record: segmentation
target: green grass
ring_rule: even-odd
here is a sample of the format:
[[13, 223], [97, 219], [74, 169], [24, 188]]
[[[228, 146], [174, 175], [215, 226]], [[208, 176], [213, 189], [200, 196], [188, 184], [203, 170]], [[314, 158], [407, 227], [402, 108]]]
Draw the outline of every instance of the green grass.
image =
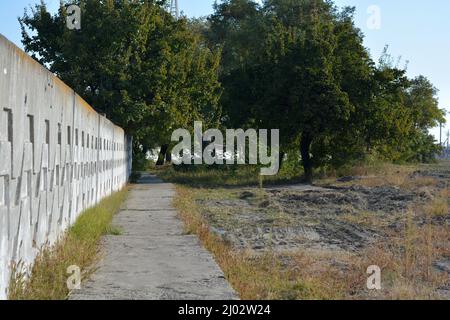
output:
[[118, 236], [123, 235], [123, 229], [117, 226], [109, 226], [106, 231], [105, 234], [107, 235]]
[[274, 176], [260, 176], [260, 167], [250, 165], [244, 166], [234, 165], [217, 167], [213, 166], [200, 165], [195, 166], [175, 168], [172, 166], [167, 166], [160, 169], [153, 169], [153, 173], [155, 173], [166, 181], [178, 184], [186, 185], [197, 188], [233, 187], [278, 185], [298, 182], [302, 182], [302, 176], [303, 172], [300, 167], [294, 170], [288, 167], [282, 168], [278, 174]]
[[97, 206], [87, 210], [81, 214], [75, 223], [67, 232], [54, 246], [43, 249], [37, 257], [28, 278], [24, 272], [13, 272], [9, 289], [9, 300], [66, 300], [70, 292], [67, 287], [67, 278], [71, 275], [66, 273], [68, 267], [74, 265], [80, 267], [83, 279], [88, 278], [95, 269], [95, 265], [100, 256], [99, 239], [106, 234], [118, 234], [122, 232], [117, 228], [111, 226], [112, 217], [118, 212], [128, 193], [128, 187], [99, 202]]

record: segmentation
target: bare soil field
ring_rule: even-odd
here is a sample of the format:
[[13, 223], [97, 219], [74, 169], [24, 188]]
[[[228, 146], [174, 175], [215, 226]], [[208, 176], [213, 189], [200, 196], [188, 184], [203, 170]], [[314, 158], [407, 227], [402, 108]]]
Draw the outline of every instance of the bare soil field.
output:
[[[240, 252], [248, 259], [259, 259], [268, 255], [279, 262], [277, 272], [281, 274], [288, 274], [292, 281], [303, 279], [335, 291], [319, 293], [319, 298], [374, 299], [450, 299], [450, 211], [449, 206], [450, 163], [405, 168], [394, 167], [383, 172], [371, 173], [365, 172], [337, 179], [320, 179], [314, 187], [298, 184], [262, 188], [258, 187], [190, 188], [190, 194], [210, 232], [229, 246], [233, 252]], [[369, 265], [378, 265], [382, 271], [382, 290], [371, 291], [366, 288], [367, 275], [366, 270]], [[287, 299], [304, 297], [296, 285], [275, 294], [274, 298]]]

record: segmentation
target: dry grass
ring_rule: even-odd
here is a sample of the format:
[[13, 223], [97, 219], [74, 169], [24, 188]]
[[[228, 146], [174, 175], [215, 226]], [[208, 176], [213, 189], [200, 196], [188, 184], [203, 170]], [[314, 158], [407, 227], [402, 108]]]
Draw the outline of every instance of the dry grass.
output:
[[[435, 268], [435, 262], [450, 259], [450, 233], [447, 225], [433, 222], [431, 212], [417, 208], [416, 211], [411, 210], [404, 216], [404, 229], [400, 234], [390, 231], [379, 241], [357, 254], [340, 255], [335, 252], [328, 252], [329, 257], [323, 256], [319, 258], [315, 252], [304, 252], [296, 253], [296, 263], [301, 271], [298, 275], [303, 280], [320, 288], [324, 288], [324, 284], [329, 284], [328, 288], [321, 290], [322, 294], [328, 290], [328, 297], [348, 299], [381, 299], [404, 300], [429, 299], [446, 299], [437, 290], [448, 285], [448, 274]], [[382, 290], [368, 290], [365, 285], [368, 275], [366, 274], [367, 266], [376, 265], [382, 269]], [[340, 268], [333, 267], [334, 263], [342, 264]], [[369, 225], [372, 225], [372, 217], [369, 213]], [[367, 219], [362, 219], [365, 224]]]
[[379, 212], [363, 211], [356, 214], [345, 213], [337, 218], [345, 222], [366, 227], [385, 228], [389, 226], [393, 222], [397, 219], [398, 215], [390, 214], [392, 215], [385, 215]]
[[[450, 197], [450, 191], [447, 187], [439, 191], [438, 180], [434, 178], [411, 174], [418, 168], [389, 165], [374, 172], [365, 168], [359, 168], [359, 174], [367, 176], [357, 182], [363, 185], [373, 187], [383, 185], [392, 185], [403, 189], [421, 191], [428, 194], [431, 199], [428, 203], [416, 205], [408, 210], [400, 220], [404, 227], [403, 233], [399, 234], [394, 232], [387, 227], [389, 220], [371, 213], [362, 213], [356, 216], [345, 216], [341, 217], [353, 223], [369, 226], [383, 227], [386, 236], [376, 244], [366, 249], [359, 264], [366, 265], [377, 265], [382, 268], [383, 282], [383, 290], [379, 292], [372, 292], [370, 296], [381, 299], [441, 299], [437, 289], [446, 285], [448, 281], [448, 275], [435, 269], [435, 261], [450, 259], [450, 235], [448, 223], [446, 219], [450, 213], [449, 203]], [[366, 297], [367, 292], [362, 292], [360, 297]]]
[[445, 298], [438, 293], [439, 288], [448, 285], [448, 275], [444, 272], [440, 272], [435, 266], [435, 262], [450, 259], [450, 237], [449, 226], [445, 219], [450, 213], [448, 202], [450, 198], [450, 190], [444, 189], [429, 202], [409, 209], [404, 215], [402, 221], [404, 226], [402, 233], [398, 234], [392, 230], [385, 229], [386, 235], [383, 240], [365, 250], [362, 261], [363, 265], [375, 264], [382, 268], [383, 282], [383, 290], [375, 294], [375, 298], [408, 300], [417, 299], [440, 299]]
[[414, 165], [398, 165], [390, 163], [377, 162], [372, 164], [362, 164], [354, 166], [341, 168], [336, 173], [337, 176], [392, 176], [397, 175], [404, 176], [415, 171], [418, 167]]
[[343, 167], [337, 170], [328, 171], [315, 182], [318, 185], [324, 185], [335, 184], [338, 178], [351, 177], [356, 178], [346, 182], [339, 182], [340, 185], [353, 185], [355, 182], [366, 187], [372, 187], [388, 185], [397, 185], [395, 186], [403, 185], [408, 180], [410, 176], [417, 168], [416, 166], [395, 165], [393, 164], [385, 163], [379, 162], [381, 163], [369, 164], [362, 164], [349, 167]]
[[[99, 241], [102, 235], [117, 232], [116, 228], [110, 226], [113, 216], [119, 209], [126, 197], [128, 190], [129, 189], [125, 188], [100, 202], [98, 205], [86, 211], [78, 218], [76, 222], [68, 231], [64, 237], [53, 246], [49, 248], [44, 248], [37, 257], [33, 266], [30, 272], [13, 272], [11, 283], [9, 289], [9, 300], [63, 300], [68, 298], [69, 292], [66, 282], [68, 277], [67, 270], [68, 266], [77, 265], [82, 271], [82, 278], [85, 279], [95, 270], [95, 265], [99, 258]], [[31, 277], [26, 277], [28, 273]]]
[[338, 271], [329, 269], [318, 272], [316, 277], [304, 277], [306, 268], [312, 265], [313, 258], [307, 255], [297, 254], [281, 254], [273, 252], [267, 252], [263, 254], [256, 254], [252, 251], [236, 250], [217, 236], [210, 232], [210, 228], [207, 222], [202, 216], [195, 202], [195, 195], [197, 191], [181, 186], [177, 186], [177, 195], [174, 203], [185, 226], [185, 232], [198, 235], [204, 246], [211, 252], [222, 269], [227, 279], [242, 299], [337, 299], [342, 298], [342, 282], [335, 280], [341, 276]]
[[389, 186], [395, 186], [406, 190], [410, 190], [418, 188], [422, 188], [435, 187], [438, 182], [436, 179], [429, 177], [410, 177], [410, 173], [406, 171], [400, 172], [400, 171], [394, 174], [389, 174], [377, 176], [370, 176], [362, 178], [358, 183], [366, 187]]
[[449, 237], [445, 227], [428, 224], [420, 226], [413, 222], [413, 214], [409, 213], [403, 234], [399, 236], [391, 235], [384, 240], [369, 248], [364, 252], [362, 261], [363, 265], [378, 265], [382, 270], [382, 290], [375, 293], [375, 297], [381, 299], [399, 299], [403, 300], [422, 299], [441, 299], [437, 292], [438, 288], [445, 285], [448, 280], [448, 276], [444, 273], [437, 270], [433, 265], [435, 261], [449, 256], [448, 251]]
[[[367, 187], [388, 186], [395, 186], [400, 188], [409, 190], [421, 187], [435, 187], [439, 181], [431, 177], [421, 176], [414, 176], [413, 173], [421, 167], [414, 165], [398, 165], [386, 163], [379, 163], [374, 165], [361, 165], [345, 169], [339, 172], [337, 176], [352, 176], [359, 177], [358, 183]], [[324, 181], [330, 183], [337, 177], [335, 176], [324, 179]], [[342, 184], [352, 184], [352, 182]]]
[[357, 256], [352, 257], [349, 261], [347, 276], [344, 281], [348, 283], [357, 283], [361, 281], [362, 272], [370, 265], [378, 265], [382, 271], [382, 291], [369, 291], [360, 287], [353, 292], [347, 290], [346, 297], [353, 299], [389, 299], [402, 300], [425, 299], [440, 299], [445, 298], [438, 293], [438, 288], [443, 287], [448, 284], [448, 275], [435, 268], [435, 262], [450, 259], [450, 235], [448, 223], [436, 221], [436, 217], [446, 217], [449, 213], [448, 202], [449, 192], [445, 190], [430, 203], [412, 208], [402, 215], [401, 221], [404, 229], [399, 233], [387, 227], [388, 223], [374, 213], [365, 212], [360, 216], [348, 216], [349, 222], [378, 227], [385, 232], [384, 237], [376, 243], [367, 248]]
[[432, 201], [426, 209], [432, 216], [439, 217], [445, 217], [449, 214], [450, 210], [449, 204], [450, 194], [450, 190], [446, 189], [441, 191], [439, 195], [432, 200]]
[[374, 167], [372, 166], [359, 166], [352, 169], [354, 170], [349, 170], [350, 175], [355, 176], [359, 176], [358, 184], [368, 187], [389, 186], [395, 186], [407, 190], [411, 190], [421, 188], [433, 188], [437, 186], [438, 180], [432, 177], [414, 175], [413, 173], [421, 167], [415, 166], [411, 166], [387, 164], [380, 164]]
[[[187, 232], [197, 234], [207, 249], [211, 251], [231, 284], [243, 299], [437, 299], [441, 299], [438, 288], [445, 286], [449, 275], [436, 269], [435, 262], [450, 259], [450, 232], [446, 218], [449, 213], [449, 203], [450, 193], [447, 188], [434, 195], [429, 203], [417, 205], [406, 212], [401, 212], [387, 216], [381, 213], [363, 212], [359, 214], [342, 216], [347, 222], [375, 228], [383, 232], [384, 236], [376, 243], [357, 253], [332, 251], [322, 252], [301, 249], [287, 253], [273, 252], [268, 249], [265, 254], [256, 254], [251, 251], [236, 250], [210, 231], [209, 226], [195, 200], [200, 199], [213, 190], [181, 186], [177, 186], [177, 195], [175, 204], [186, 226]], [[400, 167], [392, 165], [382, 169], [378, 168], [377, 175], [364, 179], [370, 186], [393, 185], [403, 188], [419, 188], [437, 190], [437, 181], [433, 178], [411, 176], [416, 167]], [[367, 290], [366, 285], [367, 278], [366, 269], [371, 265], [378, 265], [382, 271], [382, 290]], [[400, 225], [401, 231], [394, 230], [389, 226], [394, 222]], [[370, 170], [360, 168], [360, 174], [376, 174]]]

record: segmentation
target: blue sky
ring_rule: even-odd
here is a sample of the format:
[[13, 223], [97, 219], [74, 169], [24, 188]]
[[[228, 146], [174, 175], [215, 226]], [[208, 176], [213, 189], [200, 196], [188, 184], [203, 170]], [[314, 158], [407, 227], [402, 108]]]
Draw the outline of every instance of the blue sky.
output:
[[[357, 7], [356, 22], [365, 35], [365, 44], [369, 49], [374, 59], [378, 59], [385, 45], [389, 45], [389, 51], [395, 57], [402, 57], [402, 65], [409, 60], [408, 73], [411, 78], [420, 74], [427, 76], [439, 90], [440, 107], [445, 108], [450, 112], [450, 22], [448, 16], [450, 12], [450, 1], [445, 0], [334, 0], [338, 6], [350, 5]], [[37, 0], [2, 0], [0, 4], [0, 32], [12, 41], [20, 46], [20, 27], [16, 19], [23, 14], [24, 8], [31, 4], [40, 2]], [[210, 14], [214, 0], [179, 0], [180, 9], [185, 15], [198, 17]], [[377, 5], [380, 10], [380, 29], [369, 29], [367, 23], [371, 15], [368, 11], [369, 6]], [[55, 10], [59, 4], [59, 0], [45, 0], [50, 8]], [[436, 129], [432, 131], [437, 137], [439, 131]], [[446, 127], [450, 130], [450, 123]], [[450, 114], [447, 119], [450, 122]]]

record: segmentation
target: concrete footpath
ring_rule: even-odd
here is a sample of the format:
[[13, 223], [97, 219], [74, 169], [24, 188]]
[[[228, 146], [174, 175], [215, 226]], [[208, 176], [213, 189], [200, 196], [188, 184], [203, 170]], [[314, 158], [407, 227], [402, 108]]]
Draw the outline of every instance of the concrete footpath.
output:
[[135, 299], [170, 300], [236, 299], [236, 294], [225, 279], [222, 272], [209, 252], [204, 249], [195, 235], [186, 235], [183, 231], [183, 224], [178, 218], [172, 203], [175, 192], [171, 184], [165, 183], [155, 177], [145, 173], [138, 184], [132, 186], [127, 199], [119, 213], [114, 218], [113, 225], [120, 227], [123, 232], [120, 236], [105, 236], [102, 243], [104, 255], [98, 269], [88, 282], [82, 284], [82, 289], [74, 291], [69, 298], [75, 300]]

